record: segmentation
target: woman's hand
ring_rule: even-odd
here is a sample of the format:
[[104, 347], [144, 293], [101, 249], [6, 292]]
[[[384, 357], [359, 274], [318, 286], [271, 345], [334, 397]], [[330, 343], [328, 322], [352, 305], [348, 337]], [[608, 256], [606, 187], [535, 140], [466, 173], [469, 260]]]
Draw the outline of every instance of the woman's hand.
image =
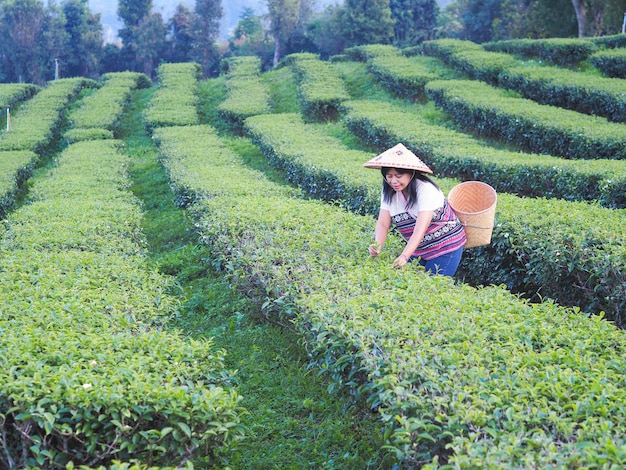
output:
[[408, 259], [405, 254], [401, 254], [395, 259], [392, 265], [393, 268], [398, 268], [408, 263]]
[[370, 245], [369, 244], [368, 250], [371, 257], [375, 257], [379, 255], [382, 247], [381, 244], [377, 243], [375, 243]]

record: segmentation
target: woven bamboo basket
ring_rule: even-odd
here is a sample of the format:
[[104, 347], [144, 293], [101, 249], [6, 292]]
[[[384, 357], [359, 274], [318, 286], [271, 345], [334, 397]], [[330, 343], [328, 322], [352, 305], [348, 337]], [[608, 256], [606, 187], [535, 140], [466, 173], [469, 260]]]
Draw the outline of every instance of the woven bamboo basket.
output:
[[452, 208], [465, 228], [467, 242], [464, 248], [469, 248], [487, 245], [491, 242], [491, 238], [494, 224], [497, 199], [496, 191], [489, 185], [485, 183], [477, 181], [468, 181], [459, 184], [451, 189], [448, 195], [448, 200]]

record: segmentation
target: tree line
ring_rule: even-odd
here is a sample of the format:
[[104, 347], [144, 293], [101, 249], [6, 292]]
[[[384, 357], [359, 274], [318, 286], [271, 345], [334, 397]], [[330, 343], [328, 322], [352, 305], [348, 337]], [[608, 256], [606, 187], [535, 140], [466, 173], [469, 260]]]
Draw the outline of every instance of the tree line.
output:
[[59, 3], [36, 0], [0, 0], [0, 31], [2, 46], [0, 53], [0, 81], [42, 84], [60, 75], [96, 78], [104, 73], [126, 70], [142, 72], [153, 78], [159, 63], [193, 61], [200, 64], [206, 77], [217, 75], [221, 58], [236, 55], [258, 55], [262, 60], [264, 70], [274, 66], [286, 55], [295, 52], [314, 52], [325, 58], [343, 52], [346, 48], [366, 44], [391, 44], [404, 48], [418, 45], [425, 40], [449, 37], [481, 42], [519, 38], [581, 37], [621, 33], [626, 0], [456, 0], [441, 9], [436, 0], [344, 0], [317, 11], [316, 0], [267, 0], [267, 14], [260, 15], [250, 8], [244, 9], [228, 42], [218, 42], [219, 27], [223, 12], [221, 0], [196, 0], [193, 10], [179, 3], [171, 19], [165, 21], [160, 13], [154, 12], [152, 0], [118, 0], [117, 14], [124, 26], [118, 32], [120, 44], [104, 44], [100, 15], [90, 11], [87, 0], [63, 0]]

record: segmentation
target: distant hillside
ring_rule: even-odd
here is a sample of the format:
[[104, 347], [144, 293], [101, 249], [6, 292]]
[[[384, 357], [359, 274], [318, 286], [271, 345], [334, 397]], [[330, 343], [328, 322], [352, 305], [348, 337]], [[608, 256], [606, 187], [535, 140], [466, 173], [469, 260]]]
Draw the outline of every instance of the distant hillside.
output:
[[[267, 8], [267, 0], [228, 0], [222, 2], [224, 14], [222, 21], [220, 35], [221, 39], [226, 39], [230, 36], [230, 32], [236, 25], [242, 13], [246, 7], [252, 8], [259, 14], [266, 12]], [[117, 3], [110, 0], [89, 0], [88, 3], [90, 9], [95, 13], [100, 13], [106, 42], [115, 42], [117, 37], [117, 31], [122, 26], [117, 16]], [[173, 14], [177, 5], [182, 4], [191, 9], [195, 7], [195, 0], [153, 0], [153, 11], [160, 13], [166, 22]], [[343, 3], [343, 0], [318, 0], [317, 2], [319, 11], [327, 5], [338, 3]]]

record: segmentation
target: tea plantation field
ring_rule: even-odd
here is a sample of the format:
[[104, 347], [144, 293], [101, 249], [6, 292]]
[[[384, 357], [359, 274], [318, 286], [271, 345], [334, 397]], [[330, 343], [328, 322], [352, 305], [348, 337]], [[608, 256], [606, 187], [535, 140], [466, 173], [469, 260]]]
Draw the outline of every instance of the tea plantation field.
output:
[[[525, 43], [482, 46], [455, 40], [428, 41], [418, 51], [375, 45], [353, 48], [327, 62], [311, 54], [290, 54], [275, 70], [263, 72], [255, 56], [224, 59], [219, 78], [202, 79], [197, 63], [162, 64], [156, 82], [137, 72], [106, 74], [100, 81], [67, 77], [42, 88], [21, 84], [0, 84], [0, 94], [11, 115], [0, 123], [0, 179], [2, 308], [0, 323], [0, 468], [460, 468], [624, 468], [626, 464], [626, 336], [624, 332], [626, 297], [626, 85], [607, 64], [624, 45], [620, 36], [587, 41], [540, 42], [529, 52]], [[446, 192], [462, 180], [482, 180], [498, 190], [498, 205], [491, 245], [467, 250], [455, 279], [427, 275], [419, 266], [391, 269], [402, 242], [394, 235], [376, 260], [368, 257], [380, 195], [380, 175], [361, 166], [367, 159], [401, 141], [435, 169], [435, 179]], [[577, 52], [575, 64], [558, 61]]]

